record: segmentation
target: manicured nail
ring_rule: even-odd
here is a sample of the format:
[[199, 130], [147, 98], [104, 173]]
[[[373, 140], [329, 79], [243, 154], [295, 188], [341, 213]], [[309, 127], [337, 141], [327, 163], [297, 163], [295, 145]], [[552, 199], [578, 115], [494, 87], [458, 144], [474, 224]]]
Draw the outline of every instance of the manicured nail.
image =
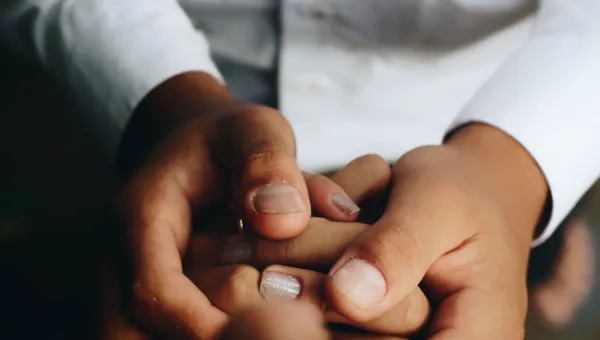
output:
[[347, 195], [339, 193], [335, 193], [330, 197], [332, 204], [345, 214], [351, 216], [356, 214], [361, 210]]
[[366, 261], [355, 258], [350, 260], [334, 273], [331, 279], [334, 287], [341, 293], [346, 296], [357, 305], [364, 308], [372, 307], [381, 301], [384, 297], [387, 290], [387, 286], [384, 278], [380, 271]]
[[290, 275], [279, 272], [265, 272], [262, 276], [259, 291], [266, 298], [284, 298], [295, 299], [301, 293], [301, 285], [298, 279]]
[[220, 256], [220, 261], [225, 264], [233, 264], [246, 263], [250, 261], [252, 257], [252, 249], [251, 245], [247, 242], [243, 241], [234, 241], [225, 244], [222, 249]]
[[270, 184], [259, 189], [253, 199], [254, 208], [258, 212], [269, 214], [288, 214], [303, 211], [307, 209], [305, 204], [298, 190], [294, 187], [287, 184], [280, 183], [276, 184]]

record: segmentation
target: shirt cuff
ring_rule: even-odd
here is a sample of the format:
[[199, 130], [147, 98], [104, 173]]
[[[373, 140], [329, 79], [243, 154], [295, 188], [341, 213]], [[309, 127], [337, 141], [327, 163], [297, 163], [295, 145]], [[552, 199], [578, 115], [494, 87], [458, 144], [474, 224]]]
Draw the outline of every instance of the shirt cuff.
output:
[[548, 182], [553, 205], [550, 220], [532, 246], [537, 246], [549, 238], [577, 202], [595, 181], [600, 171], [600, 76], [600, 31], [597, 20], [600, 15], [600, 7], [595, 0], [580, 0], [564, 1], [550, 0], [542, 3], [535, 31], [527, 44], [499, 70], [478, 93], [453, 124], [452, 128], [470, 122], [483, 122], [497, 127], [509, 134], [523, 145], [538, 163]]

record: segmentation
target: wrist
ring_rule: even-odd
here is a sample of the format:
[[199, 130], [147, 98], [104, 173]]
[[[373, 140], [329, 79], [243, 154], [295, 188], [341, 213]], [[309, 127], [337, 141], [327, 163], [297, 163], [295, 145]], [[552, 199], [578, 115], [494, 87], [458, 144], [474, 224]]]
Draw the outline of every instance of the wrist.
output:
[[474, 169], [480, 182], [491, 195], [506, 217], [509, 226], [523, 239], [530, 243], [534, 236], [536, 227], [539, 223], [548, 197], [548, 187], [543, 173], [529, 152], [517, 141], [501, 130], [486, 124], [473, 123], [460, 128], [451, 135], [445, 142], [447, 146], [458, 151]]
[[141, 164], [151, 150], [169, 133], [187, 122], [207, 114], [240, 104], [225, 87], [210, 75], [202, 72], [188, 72], [173, 77], [160, 84], [147, 94], [134, 111], [122, 136], [118, 154], [117, 168], [120, 174], [127, 177]]

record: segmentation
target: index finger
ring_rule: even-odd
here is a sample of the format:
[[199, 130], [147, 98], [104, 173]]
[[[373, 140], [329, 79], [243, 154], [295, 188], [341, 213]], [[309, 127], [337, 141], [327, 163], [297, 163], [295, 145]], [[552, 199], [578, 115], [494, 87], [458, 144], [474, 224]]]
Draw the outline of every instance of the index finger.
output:
[[[368, 205], [372, 199], [385, 192], [391, 178], [391, 168], [381, 156], [370, 154], [356, 158], [330, 177], [305, 173], [305, 178], [310, 196], [311, 203], [314, 209], [324, 217], [330, 220], [349, 222], [354, 221], [357, 217], [364, 218], [365, 213], [371, 214], [373, 209]], [[368, 208], [362, 211], [356, 204]]]
[[186, 338], [210, 338], [215, 336], [226, 322], [226, 315], [212, 306], [208, 300], [183, 273], [181, 259], [189, 241], [191, 210], [185, 190], [170, 179], [157, 176], [141, 177], [133, 182], [129, 203], [127, 222], [128, 226], [126, 235], [130, 267], [126, 273], [132, 275], [125, 280], [125, 292], [130, 294], [133, 317], [146, 329], [155, 334], [169, 338], [177, 337]]

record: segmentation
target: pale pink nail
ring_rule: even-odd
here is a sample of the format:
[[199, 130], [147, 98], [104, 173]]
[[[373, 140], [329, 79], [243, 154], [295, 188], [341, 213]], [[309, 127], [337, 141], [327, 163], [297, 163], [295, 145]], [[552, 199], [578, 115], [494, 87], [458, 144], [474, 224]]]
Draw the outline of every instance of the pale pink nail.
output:
[[354, 257], [341, 267], [338, 271], [334, 273], [331, 279], [334, 287], [341, 293], [347, 297], [358, 306], [365, 308], [373, 307], [383, 299], [387, 290], [387, 285], [381, 272], [368, 262]]
[[257, 212], [269, 214], [288, 214], [303, 211], [307, 209], [305, 204], [298, 190], [294, 187], [288, 184], [280, 183], [275, 184], [269, 184], [259, 189], [253, 199], [254, 208]]
[[361, 210], [347, 195], [339, 193], [334, 193], [330, 199], [333, 205], [337, 207], [341, 211], [345, 214], [351, 216], [356, 214]]

